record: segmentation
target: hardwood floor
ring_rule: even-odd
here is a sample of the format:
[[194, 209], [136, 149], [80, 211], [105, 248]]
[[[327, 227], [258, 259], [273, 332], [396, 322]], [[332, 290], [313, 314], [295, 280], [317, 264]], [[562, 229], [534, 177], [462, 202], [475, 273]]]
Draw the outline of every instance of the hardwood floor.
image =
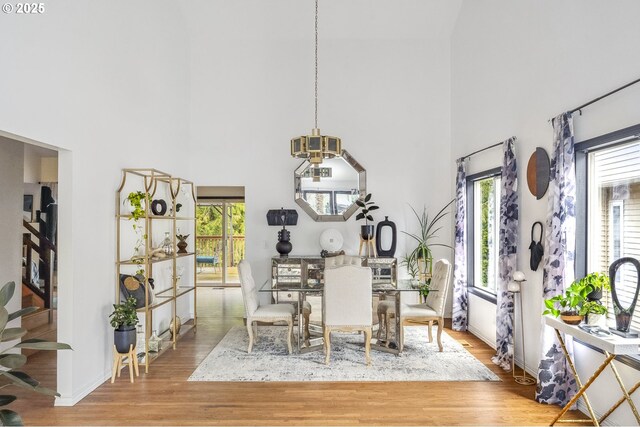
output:
[[[453, 338], [470, 343], [468, 350], [501, 378], [501, 382], [434, 382], [334, 383], [318, 382], [296, 383], [242, 383], [186, 382], [191, 373], [232, 326], [242, 324], [243, 308], [239, 289], [223, 290], [206, 288], [199, 292], [199, 298], [204, 305], [199, 311], [198, 333], [185, 335], [176, 351], [169, 351], [152, 364], [149, 375], [142, 373], [134, 384], [129, 383], [126, 373], [113, 384], [107, 382], [73, 407], [54, 407], [52, 398], [16, 389], [10, 391], [19, 393], [19, 399], [9, 407], [20, 413], [26, 425], [547, 425], [559, 411], [558, 407], [538, 404], [533, 400], [534, 386], [520, 386], [513, 381], [510, 372], [505, 372], [491, 363], [492, 349], [471, 334], [446, 330]], [[55, 353], [41, 352], [32, 356], [26, 370], [46, 386], [55, 386]], [[576, 413], [572, 417], [585, 418], [582, 414]]]

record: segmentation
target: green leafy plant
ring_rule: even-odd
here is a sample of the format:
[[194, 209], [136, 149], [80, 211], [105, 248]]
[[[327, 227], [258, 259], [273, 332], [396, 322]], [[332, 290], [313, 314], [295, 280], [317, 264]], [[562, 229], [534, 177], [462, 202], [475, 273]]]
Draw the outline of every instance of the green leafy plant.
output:
[[[544, 301], [546, 309], [543, 311], [542, 315], [550, 314], [557, 318], [560, 314], [572, 315], [583, 315], [592, 312], [584, 310], [600, 310], [588, 301], [588, 295], [595, 290], [602, 289], [610, 289], [609, 278], [603, 273], [594, 272], [589, 274], [583, 278], [575, 281], [562, 293]], [[583, 311], [583, 306], [588, 305]]]
[[401, 265], [405, 266], [410, 277], [414, 280], [418, 277], [419, 273], [418, 267], [417, 263], [413, 262], [411, 258], [408, 254], [405, 254], [401, 261]]
[[133, 208], [131, 215], [133, 220], [136, 221], [145, 215], [145, 208], [142, 207], [142, 201], [144, 200], [148, 203], [150, 199], [149, 193], [141, 192], [142, 191], [130, 192], [125, 200], [128, 201]]
[[433, 243], [433, 240], [437, 238], [437, 234], [443, 228], [437, 224], [448, 214], [447, 210], [454, 200], [449, 201], [434, 217], [430, 218], [425, 206], [421, 215], [414, 208], [410, 206], [418, 221], [420, 232], [415, 234], [404, 231], [402, 232], [413, 239], [417, 244], [416, 248], [406, 256], [403, 261], [409, 271], [417, 271], [420, 276], [420, 272], [424, 276], [428, 271], [421, 271], [420, 265], [421, 259], [424, 263], [423, 270], [428, 269], [428, 265], [432, 257], [432, 252], [431, 248], [434, 246], [441, 246], [451, 248], [451, 246], [440, 243]]
[[591, 314], [602, 315], [607, 315], [608, 311], [607, 307], [603, 305], [596, 301], [587, 301], [582, 304], [578, 313], [583, 316]]
[[[1, 386], [0, 389], [12, 385], [50, 396], [61, 396], [54, 390], [42, 387], [38, 381], [18, 369], [27, 362], [26, 356], [11, 351], [17, 349], [50, 350], [70, 350], [71, 348], [68, 344], [49, 342], [39, 339], [28, 339], [0, 352], [0, 364], [4, 369], [0, 370], [0, 375], [4, 376], [10, 382]], [[27, 333], [26, 329], [19, 327], [7, 328], [7, 323], [24, 315], [37, 311], [39, 307], [28, 307], [9, 314], [6, 309], [6, 305], [14, 295], [16, 283], [12, 281], [5, 284], [0, 291], [0, 342], [6, 342], [22, 338]], [[6, 409], [0, 409], [0, 422], [4, 425], [23, 425], [22, 419], [16, 412]], [[16, 395], [0, 395], [0, 406], [5, 406], [16, 400]]]
[[117, 304], [113, 304], [114, 310], [109, 317], [111, 326], [115, 328], [119, 328], [123, 326], [136, 326], [138, 323], [138, 318], [136, 308], [137, 300], [133, 297], [128, 297], [124, 303]]
[[370, 193], [365, 196], [366, 197], [362, 200], [359, 199], [354, 203], [361, 208], [361, 212], [356, 216], [356, 220], [360, 220], [365, 219], [365, 225], [368, 225], [368, 221], [373, 221], [373, 217], [370, 214], [371, 211], [379, 209], [380, 208], [371, 201], [372, 194]]

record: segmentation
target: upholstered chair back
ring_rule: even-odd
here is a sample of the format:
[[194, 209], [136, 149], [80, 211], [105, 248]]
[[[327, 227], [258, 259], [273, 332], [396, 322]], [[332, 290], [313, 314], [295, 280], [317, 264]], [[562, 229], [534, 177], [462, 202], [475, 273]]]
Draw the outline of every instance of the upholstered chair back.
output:
[[433, 271], [430, 289], [434, 290], [438, 289], [438, 292], [430, 292], [428, 296], [427, 295], [426, 305], [433, 309], [438, 315], [442, 316], [444, 312], [447, 295], [451, 281], [451, 274], [452, 268], [450, 263], [445, 259], [440, 259], [435, 264]]
[[324, 324], [328, 326], [359, 326], [364, 327], [372, 325], [372, 273], [370, 268], [353, 265], [346, 265], [338, 267], [325, 268], [325, 274], [323, 313]]
[[258, 295], [258, 291], [256, 287], [255, 282], [252, 276], [251, 267], [248, 261], [243, 260], [239, 263], [238, 267], [245, 310], [245, 316], [250, 317], [258, 308], [259, 304]]
[[339, 256], [325, 258], [325, 269], [335, 267], [346, 265], [350, 265], [361, 266], [362, 264], [362, 258], [358, 256], [338, 255]]

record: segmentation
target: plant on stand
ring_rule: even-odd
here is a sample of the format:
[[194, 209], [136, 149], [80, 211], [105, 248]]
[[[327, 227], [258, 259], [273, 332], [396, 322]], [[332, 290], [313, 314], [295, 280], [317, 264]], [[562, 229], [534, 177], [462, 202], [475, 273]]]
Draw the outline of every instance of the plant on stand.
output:
[[358, 199], [355, 203], [361, 208], [361, 212], [356, 216], [356, 220], [365, 220], [365, 225], [361, 225], [361, 238], [364, 240], [371, 240], [374, 236], [374, 225], [367, 223], [374, 220], [370, 212], [379, 209], [371, 200], [372, 194], [368, 193], [363, 200]]
[[[0, 373], [6, 380], [1, 388], [13, 385], [51, 396], [61, 396], [57, 391], [40, 386], [39, 382], [24, 372], [18, 370], [27, 362], [27, 357], [14, 351], [21, 349], [46, 350], [72, 350], [68, 344], [53, 342], [49, 342], [39, 339], [27, 339], [0, 352], [0, 366], [2, 366]], [[7, 312], [6, 305], [14, 295], [15, 289], [15, 282], [8, 282], [0, 290], [0, 334], [3, 342], [19, 339], [26, 334], [27, 330], [21, 327], [7, 328], [7, 323], [24, 315], [37, 311], [39, 307], [27, 307], [12, 313]], [[20, 415], [10, 409], [0, 409], [0, 424], [5, 425], [24, 425]], [[5, 406], [16, 400], [16, 395], [0, 395], [0, 406]]]
[[412, 206], [411, 208], [417, 218], [420, 228], [419, 234], [415, 234], [404, 231], [402, 232], [417, 242], [417, 247], [407, 255], [405, 256], [407, 267], [418, 271], [419, 280], [424, 283], [430, 281], [433, 259], [431, 247], [436, 246], [443, 246], [451, 249], [451, 246], [440, 243], [433, 243], [433, 240], [437, 238], [437, 233], [442, 227], [437, 226], [440, 221], [448, 214], [447, 208], [455, 201], [451, 199], [431, 220], [425, 206], [421, 215]]
[[114, 343], [118, 353], [128, 353], [131, 345], [135, 348], [136, 342], [136, 326], [138, 323], [138, 318], [136, 309], [137, 301], [135, 297], [128, 297], [124, 303], [117, 304], [113, 304], [114, 311], [109, 315], [111, 327], [114, 327]]

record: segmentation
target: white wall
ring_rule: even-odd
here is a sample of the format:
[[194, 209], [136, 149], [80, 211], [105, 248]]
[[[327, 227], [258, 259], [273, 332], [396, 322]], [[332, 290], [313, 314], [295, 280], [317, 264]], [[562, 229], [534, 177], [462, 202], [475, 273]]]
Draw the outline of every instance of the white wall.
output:
[[72, 404], [103, 381], [110, 372], [112, 333], [107, 321], [114, 298], [115, 274], [115, 249], [114, 194], [120, 180], [120, 169], [126, 167], [154, 167], [188, 178], [188, 46], [182, 14], [175, 2], [167, 1], [97, 2], [62, 1], [46, 4], [47, 10], [42, 16], [3, 15], [0, 34], [0, 56], [9, 67], [3, 67], [0, 82], [0, 130], [64, 148], [59, 157], [60, 246], [59, 305], [59, 341], [70, 343], [75, 351], [59, 353], [60, 374], [57, 388], [62, 395], [57, 404]]
[[[290, 228], [294, 254], [320, 254], [319, 235], [329, 227], [339, 229], [345, 237], [344, 250], [357, 255], [360, 224], [353, 217], [345, 223], [314, 223], [294, 201], [293, 172], [302, 161], [289, 155], [289, 140], [296, 136], [310, 133], [314, 123], [313, 3], [296, 1], [259, 2], [246, 0], [234, 2], [192, 2], [185, 12], [189, 22], [191, 53], [191, 140], [193, 176], [198, 185], [244, 185], [246, 198], [247, 255], [259, 284], [269, 277], [270, 257], [276, 255], [277, 228], [267, 226], [265, 215], [269, 208], [297, 208], [299, 215], [298, 225]], [[373, 214], [377, 223], [387, 214], [400, 230], [416, 231], [417, 223], [408, 204], [420, 210], [425, 204], [433, 215], [451, 198], [452, 163], [438, 159], [450, 159], [450, 56], [449, 33], [459, 2], [407, 1], [395, 3], [355, 1], [351, 2], [320, 2], [319, 126], [323, 134], [341, 136], [343, 147], [367, 169], [367, 190], [381, 209]], [[396, 256], [401, 257], [407, 246], [405, 236], [400, 234]], [[441, 241], [450, 243], [450, 234], [446, 231], [441, 233]], [[452, 251], [444, 250], [437, 253], [452, 260]]]
[[[14, 230], [22, 228], [23, 188], [23, 144], [0, 137], [0, 201], [0, 232], [3, 242], [0, 246], [0, 288], [10, 281], [14, 281], [16, 285], [14, 296], [6, 306], [9, 314], [21, 308], [21, 285], [22, 235]], [[20, 326], [20, 319], [16, 319], [9, 324], [10, 328]], [[4, 349], [7, 344], [1, 345]]]
[[[590, 0], [532, 1], [473, 0], [464, 2], [452, 37], [452, 160], [473, 151], [515, 135], [520, 177], [520, 240], [518, 254], [518, 267], [528, 276], [523, 291], [528, 371], [535, 372], [539, 358], [540, 314], [542, 310], [542, 268], [533, 273], [529, 268], [530, 227], [535, 220], [545, 220], [547, 199], [537, 200], [527, 190], [525, 178], [528, 158], [538, 145], [551, 153], [552, 131], [548, 119], [637, 78], [640, 67], [640, 57], [632, 52], [633, 41], [640, 39], [640, 28], [636, 22], [640, 12], [640, 3], [633, 1], [618, 1], [613, 8], [610, 2]], [[635, 86], [583, 110], [585, 115], [576, 117], [574, 123], [578, 141], [638, 123], [640, 115], [640, 86]], [[469, 165], [469, 174], [500, 165], [501, 154], [499, 148], [472, 158]], [[481, 328], [483, 323], [494, 321], [495, 308], [487, 308], [484, 317], [477, 314], [478, 302], [472, 298], [470, 311], [474, 313], [472, 327]], [[593, 363], [595, 355], [584, 348], [578, 352], [578, 366], [584, 374]], [[599, 411], [606, 409], [601, 388], [589, 395]], [[616, 412], [610, 421], [620, 424], [633, 424], [635, 420], [623, 412]], [[516, 358], [521, 361], [522, 355], [517, 344]], [[638, 379], [627, 376], [626, 380], [630, 385]]]

